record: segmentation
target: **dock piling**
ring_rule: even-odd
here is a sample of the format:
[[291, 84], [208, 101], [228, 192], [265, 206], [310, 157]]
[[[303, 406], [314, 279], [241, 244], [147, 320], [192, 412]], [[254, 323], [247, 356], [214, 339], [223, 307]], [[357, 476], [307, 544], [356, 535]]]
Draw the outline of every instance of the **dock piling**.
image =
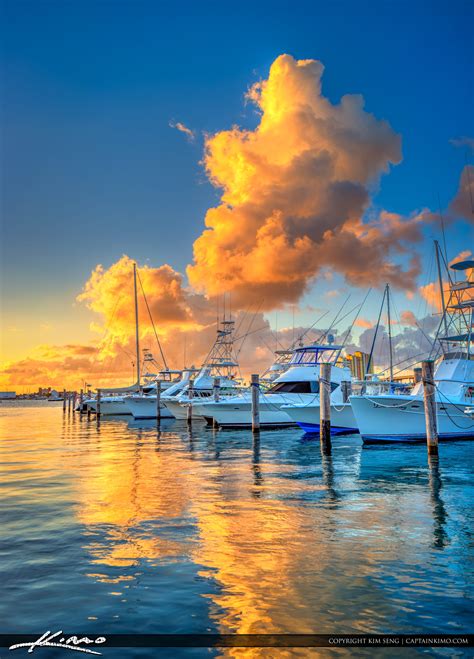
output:
[[194, 397], [194, 383], [191, 381], [188, 386], [188, 393], [189, 401], [187, 409], [187, 424], [190, 425], [192, 424], [193, 408], [192, 401]]
[[156, 393], [157, 419], [157, 423], [159, 424], [161, 420], [161, 381], [157, 381], [156, 384]]
[[97, 389], [97, 395], [96, 412], [96, 416], [98, 424], [100, 422], [101, 410], [101, 389]]
[[322, 450], [328, 453], [331, 453], [331, 432], [330, 409], [331, 381], [331, 364], [327, 363], [321, 363], [320, 368], [319, 386], [320, 402], [320, 441]]
[[350, 381], [341, 381], [341, 386], [343, 403], [347, 403], [349, 402], [349, 398], [352, 392], [352, 386]]
[[66, 389], [63, 389], [63, 413], [67, 412], [66, 411], [67, 400], [66, 397]]
[[426, 426], [427, 447], [429, 455], [438, 455], [438, 440], [437, 417], [434, 377], [434, 364], [433, 360], [424, 360], [422, 363], [422, 375], [424, 399], [425, 420]]
[[259, 374], [251, 374], [251, 402], [252, 424], [252, 432], [259, 432], [260, 430], [259, 398], [260, 391], [259, 384]]
[[215, 376], [214, 381], [213, 388], [213, 392], [214, 402], [218, 402], [219, 401], [220, 393], [220, 378]]

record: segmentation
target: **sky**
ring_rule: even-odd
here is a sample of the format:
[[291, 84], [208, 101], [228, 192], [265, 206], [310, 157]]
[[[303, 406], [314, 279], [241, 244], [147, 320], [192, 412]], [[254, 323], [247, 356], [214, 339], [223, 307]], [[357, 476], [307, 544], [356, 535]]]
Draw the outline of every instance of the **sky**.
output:
[[[130, 263], [122, 255], [152, 269], [150, 285], [175, 286], [173, 296], [156, 294], [157, 315], [165, 338], [185, 324], [187, 332], [207, 330], [216, 295], [231, 291], [236, 312], [255, 304], [273, 328], [310, 325], [321, 310], [335, 311], [349, 293], [353, 302], [363, 299], [370, 284], [375, 286], [361, 314], [359, 333], [375, 321], [385, 278], [391, 282], [398, 315], [408, 311], [418, 318], [433, 313], [420, 289], [433, 281], [432, 240], [440, 237], [439, 208], [445, 217], [449, 259], [474, 247], [472, 215], [453, 211], [463, 171], [472, 163], [473, 111], [473, 5], [469, 2], [242, 2], [230, 6], [216, 2], [152, 2], [1, 2], [2, 10], [2, 301], [2, 358], [8, 381], [17, 388], [64, 379], [60, 363], [103, 341], [105, 324], [116, 321], [104, 298], [104, 286], [113, 297], [117, 291], [98, 276], [92, 291], [91, 274], [101, 264], [105, 273], [116, 263], [122, 287], [128, 287]], [[349, 185], [337, 197], [351, 200], [343, 210], [333, 201], [335, 181]], [[354, 102], [339, 112], [341, 97], [358, 94], [364, 98], [363, 110]], [[270, 70], [284, 87], [262, 92], [259, 82], [269, 80]], [[355, 217], [371, 224], [371, 236], [359, 240]], [[73, 362], [67, 368], [82, 378], [88, 362]], [[287, 104], [283, 118], [273, 112], [273, 99]], [[344, 212], [344, 236], [356, 241], [352, 247], [338, 239]], [[292, 64], [306, 59], [323, 63], [323, 68]], [[303, 108], [310, 104], [314, 116], [302, 125]], [[301, 94], [298, 117], [287, 105]], [[44, 366], [54, 352], [55, 370]], [[389, 261], [401, 269], [397, 274], [385, 267]], [[315, 119], [320, 111], [325, 115], [324, 128]], [[320, 83], [323, 89], [313, 98], [313, 89]], [[335, 232], [329, 243], [323, 230]], [[242, 162], [244, 179], [236, 177]]]

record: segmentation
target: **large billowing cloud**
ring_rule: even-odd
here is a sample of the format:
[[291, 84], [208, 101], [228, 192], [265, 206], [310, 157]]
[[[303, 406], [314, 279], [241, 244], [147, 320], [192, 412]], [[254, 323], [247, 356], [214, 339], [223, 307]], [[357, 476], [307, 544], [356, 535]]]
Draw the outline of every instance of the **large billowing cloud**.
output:
[[377, 119], [365, 110], [362, 95], [346, 95], [335, 106], [321, 94], [323, 64], [314, 60], [298, 60], [283, 54], [272, 64], [268, 79], [253, 85], [248, 93], [249, 100], [257, 106], [261, 119], [254, 131], [235, 127], [206, 138], [204, 163], [209, 178], [222, 192], [221, 203], [206, 213], [206, 229], [194, 244], [194, 263], [186, 269], [190, 282], [197, 289], [212, 295], [224, 290], [232, 291], [235, 303], [240, 305], [259, 300], [268, 308], [298, 300], [322, 266], [329, 266], [343, 274], [350, 283], [363, 286], [386, 281], [403, 288], [412, 288], [419, 268], [414, 256], [406, 269], [392, 262], [391, 252], [403, 252], [407, 242], [412, 243], [420, 238], [418, 221], [387, 213], [365, 222], [361, 219], [370, 204], [370, 192], [382, 173], [401, 160], [400, 138], [385, 121]]

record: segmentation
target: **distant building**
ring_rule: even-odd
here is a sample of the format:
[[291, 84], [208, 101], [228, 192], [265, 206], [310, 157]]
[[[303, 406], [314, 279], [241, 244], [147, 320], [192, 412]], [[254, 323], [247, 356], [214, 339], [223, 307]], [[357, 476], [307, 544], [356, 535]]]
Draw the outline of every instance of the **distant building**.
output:
[[373, 373], [373, 361], [371, 362], [369, 370], [367, 372], [367, 365], [369, 362], [370, 355], [361, 351], [357, 351], [352, 354], [346, 356], [347, 364], [351, 370], [352, 376], [357, 379], [362, 380], [365, 378], [366, 372]]
[[15, 399], [16, 397], [16, 392], [12, 391], [14, 392], [8, 391], [10, 392], [0, 392], [0, 400], [5, 399]]

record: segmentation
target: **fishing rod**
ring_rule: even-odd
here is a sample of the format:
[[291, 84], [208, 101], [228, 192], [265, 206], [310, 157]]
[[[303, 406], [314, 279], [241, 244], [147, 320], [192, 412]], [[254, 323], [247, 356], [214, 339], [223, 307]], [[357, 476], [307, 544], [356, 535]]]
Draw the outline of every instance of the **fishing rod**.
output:
[[338, 353], [335, 362], [338, 359], [344, 347], [348, 337], [352, 331], [355, 323], [358, 318], [361, 311], [372, 289], [373, 288], [369, 288], [362, 302], [359, 306], [357, 313], [352, 322], [346, 333], [342, 342], [342, 346]]
[[153, 329], [155, 336], [160, 352], [166, 372], [169, 370], [164, 354], [155, 326], [151, 313], [146, 296], [144, 290], [140, 275], [138, 269], [137, 272], [138, 278], [140, 285], [141, 289], [146, 305], [149, 316]]
[[328, 334], [334, 326], [338, 320], [339, 316], [342, 311], [342, 310], [347, 303], [351, 296], [351, 294], [349, 294], [337, 313], [329, 328], [319, 337], [318, 342], [320, 342], [327, 337]]

